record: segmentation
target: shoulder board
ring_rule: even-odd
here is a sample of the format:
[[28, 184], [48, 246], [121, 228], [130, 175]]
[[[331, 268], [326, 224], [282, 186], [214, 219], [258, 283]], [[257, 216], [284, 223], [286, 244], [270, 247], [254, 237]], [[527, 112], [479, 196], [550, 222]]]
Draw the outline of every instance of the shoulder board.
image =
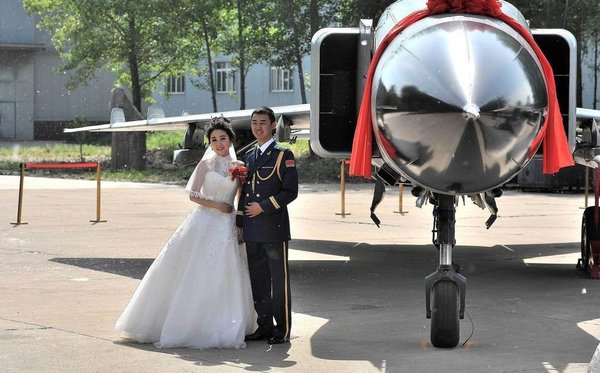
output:
[[281, 150], [279, 151], [283, 151], [287, 150], [287, 148], [283, 146], [278, 143], [277, 142], [274, 146], [274, 149]]

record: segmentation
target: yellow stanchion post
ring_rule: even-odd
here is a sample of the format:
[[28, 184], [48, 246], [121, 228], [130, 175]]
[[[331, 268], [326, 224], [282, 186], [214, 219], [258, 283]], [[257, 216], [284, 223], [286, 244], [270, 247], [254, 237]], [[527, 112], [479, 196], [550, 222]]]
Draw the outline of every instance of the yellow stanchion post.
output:
[[22, 208], [24, 188], [25, 163], [21, 163], [20, 166], [20, 176], [19, 195], [18, 200], [17, 221], [15, 222], [11, 222], [11, 224], [16, 225], [29, 224], [26, 222], [21, 221], [22, 215]]
[[403, 211], [403, 197], [404, 185], [403, 183], [399, 183], [399, 207], [398, 211], [394, 211], [394, 213], [398, 213], [403, 215], [409, 212], [407, 211]]
[[101, 217], [101, 167], [99, 162], [97, 162], [96, 173], [97, 194], [96, 203], [96, 219], [94, 220], [90, 220], [90, 222], [105, 222], [108, 220], [102, 220]]
[[336, 215], [340, 215], [343, 217], [347, 215], [351, 215], [350, 213], [346, 213], [345, 210], [345, 161], [343, 158], [341, 161], [340, 172], [341, 202], [341, 211], [340, 213], [336, 213]]

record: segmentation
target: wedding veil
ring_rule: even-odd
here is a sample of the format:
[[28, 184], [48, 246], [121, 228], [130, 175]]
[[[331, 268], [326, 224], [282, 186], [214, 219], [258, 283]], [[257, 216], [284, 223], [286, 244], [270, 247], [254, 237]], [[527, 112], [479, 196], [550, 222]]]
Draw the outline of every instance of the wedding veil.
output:
[[[216, 154], [212, 148], [208, 146], [204, 153], [203, 157], [197, 165], [190, 177], [186, 185], [185, 190], [189, 195], [207, 198], [201, 194], [201, 189], [206, 173], [210, 171], [215, 171], [215, 168], [219, 162], [217, 162], [219, 155]], [[226, 158], [228, 163], [238, 160], [232, 143], [229, 148], [229, 155], [221, 158]]]

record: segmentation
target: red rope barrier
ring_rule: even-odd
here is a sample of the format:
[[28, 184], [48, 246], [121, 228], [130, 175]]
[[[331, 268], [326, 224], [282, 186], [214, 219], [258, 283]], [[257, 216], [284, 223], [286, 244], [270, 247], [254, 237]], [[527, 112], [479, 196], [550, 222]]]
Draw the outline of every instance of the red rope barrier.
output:
[[97, 168], [99, 164], [95, 163], [91, 163], [86, 163], [26, 163], [25, 166], [26, 169], [48, 169], [69, 168]]
[[96, 181], [97, 185], [96, 190], [96, 220], [89, 220], [96, 223], [99, 222], [106, 222], [106, 220], [102, 220], [100, 215], [101, 205], [101, 182], [100, 178], [101, 168], [101, 164], [94, 162], [81, 162], [79, 163], [20, 163], [20, 177], [19, 196], [17, 216], [17, 221], [10, 223], [16, 225], [26, 224], [28, 223], [21, 220], [23, 199], [24, 183], [25, 169], [52, 169], [67, 168], [71, 169], [76, 168], [96, 168]]

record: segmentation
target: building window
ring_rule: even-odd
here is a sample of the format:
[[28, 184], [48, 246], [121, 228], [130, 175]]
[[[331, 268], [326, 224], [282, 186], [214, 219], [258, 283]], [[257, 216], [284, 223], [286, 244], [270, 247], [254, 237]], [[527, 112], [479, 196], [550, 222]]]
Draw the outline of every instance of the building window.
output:
[[184, 94], [185, 92], [185, 78], [182, 74], [178, 76], [171, 76], [167, 79], [166, 90], [168, 94]]
[[216, 62], [216, 88], [217, 92], [222, 93], [230, 93], [235, 92], [236, 80], [236, 70], [231, 66], [230, 62]]
[[277, 67], [271, 67], [270, 82], [270, 90], [273, 92], [289, 92], [293, 91], [293, 70]]

